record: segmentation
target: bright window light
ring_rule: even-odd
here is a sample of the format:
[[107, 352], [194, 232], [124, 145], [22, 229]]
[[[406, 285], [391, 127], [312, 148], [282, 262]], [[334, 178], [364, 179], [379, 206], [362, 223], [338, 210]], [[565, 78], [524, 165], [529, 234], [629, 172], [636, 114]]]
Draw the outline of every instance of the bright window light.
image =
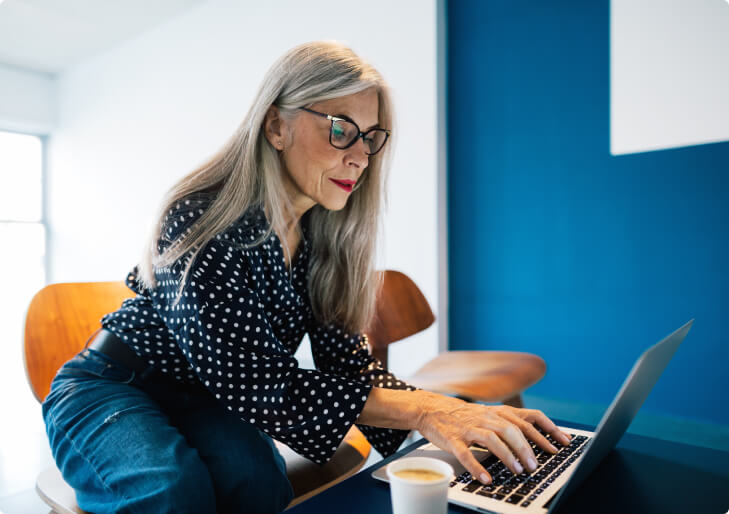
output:
[[0, 132], [0, 221], [41, 221], [42, 209], [42, 161], [41, 142], [39, 138], [34, 136], [4, 132]]
[[[0, 131], [0, 240], [2, 247], [0, 254], [0, 358], [0, 390], [10, 393], [3, 396], [2, 409], [7, 412], [13, 412], [14, 423], [0, 428], [0, 435], [6, 436], [9, 430], [40, 430], [42, 426], [38, 404], [33, 397], [26, 380], [23, 362], [23, 340], [25, 313], [32, 296], [45, 285], [46, 228], [43, 219], [42, 142], [38, 137]], [[7, 471], [0, 462], [0, 477]]]

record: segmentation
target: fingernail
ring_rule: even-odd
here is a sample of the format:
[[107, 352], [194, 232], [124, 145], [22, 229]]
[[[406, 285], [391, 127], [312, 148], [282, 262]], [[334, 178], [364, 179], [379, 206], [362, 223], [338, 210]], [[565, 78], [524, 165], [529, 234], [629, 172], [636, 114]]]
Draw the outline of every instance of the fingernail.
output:
[[484, 473], [480, 475], [480, 481], [484, 484], [490, 484], [491, 482], [491, 478], [485, 473]]
[[528, 469], [529, 467], [530, 471], [534, 471], [537, 467], [536, 463], [534, 459], [530, 457], [527, 461]]
[[523, 468], [519, 462], [515, 462], [514, 466], [514, 470], [515, 468], [517, 474], [520, 474], [524, 472]]
[[554, 445], [550, 444], [550, 447], [553, 452], [556, 453], [558, 450]]

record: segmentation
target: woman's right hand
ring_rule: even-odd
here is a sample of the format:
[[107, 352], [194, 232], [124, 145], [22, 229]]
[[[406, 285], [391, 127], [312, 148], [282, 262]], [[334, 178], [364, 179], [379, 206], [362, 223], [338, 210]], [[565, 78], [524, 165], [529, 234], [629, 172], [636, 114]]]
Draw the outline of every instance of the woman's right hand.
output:
[[516, 408], [504, 405], [490, 406], [467, 402], [454, 398], [424, 391], [417, 391], [420, 414], [417, 419], [415, 428], [428, 440], [443, 450], [453, 454], [472, 476], [484, 483], [490, 483], [492, 478], [469, 450], [469, 446], [476, 444], [487, 448], [513, 472], [519, 474], [526, 470], [530, 472], [535, 470], [537, 466], [536, 458], [527, 439], [531, 439], [539, 447], [551, 453], [559, 451], [535, 428], [535, 424], [561, 444], [568, 445], [570, 438], [557, 428], [551, 420], [539, 410]]

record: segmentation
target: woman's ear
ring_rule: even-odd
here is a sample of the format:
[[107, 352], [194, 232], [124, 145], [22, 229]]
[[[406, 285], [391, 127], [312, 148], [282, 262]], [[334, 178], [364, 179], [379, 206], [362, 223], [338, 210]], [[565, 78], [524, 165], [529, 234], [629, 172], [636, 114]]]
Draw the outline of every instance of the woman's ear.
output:
[[280, 116], [280, 112], [277, 106], [271, 105], [268, 110], [264, 119], [263, 127], [265, 136], [271, 145], [275, 148], [280, 151], [284, 149], [284, 122]]

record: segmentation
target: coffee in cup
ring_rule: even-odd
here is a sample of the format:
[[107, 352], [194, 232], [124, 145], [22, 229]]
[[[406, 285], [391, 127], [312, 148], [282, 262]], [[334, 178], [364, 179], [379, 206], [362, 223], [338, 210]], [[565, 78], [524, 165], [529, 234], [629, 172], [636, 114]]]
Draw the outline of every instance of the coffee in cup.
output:
[[427, 469], [404, 469], [393, 473], [399, 477], [408, 480], [422, 481], [427, 482], [441, 480], [443, 479], [444, 475], [440, 473]]

